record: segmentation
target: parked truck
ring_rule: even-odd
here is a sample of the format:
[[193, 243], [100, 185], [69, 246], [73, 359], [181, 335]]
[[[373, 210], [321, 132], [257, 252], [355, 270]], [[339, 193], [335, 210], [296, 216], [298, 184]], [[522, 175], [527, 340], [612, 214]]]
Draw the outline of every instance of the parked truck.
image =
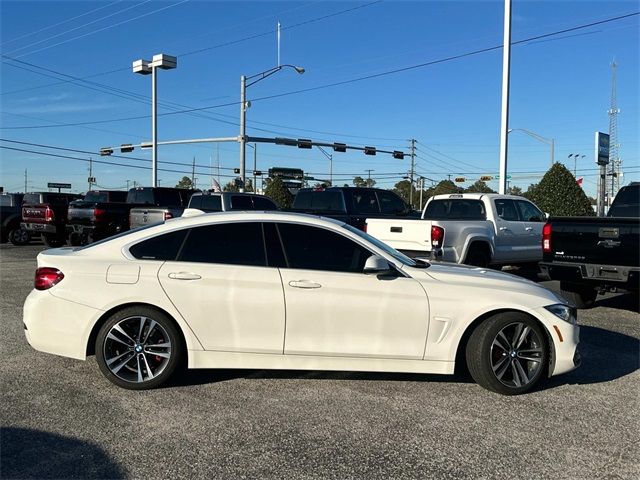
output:
[[191, 197], [183, 215], [191, 215], [199, 213], [209, 213], [229, 211], [258, 210], [271, 211], [278, 210], [278, 206], [268, 196], [251, 193], [208, 191], [194, 193]]
[[28, 231], [21, 227], [21, 222], [22, 214], [21, 210], [24, 193], [4, 193], [0, 195], [0, 242], [4, 243], [8, 241], [15, 245], [24, 245], [29, 243], [31, 237]]
[[436, 195], [427, 201], [420, 219], [367, 219], [366, 232], [411, 257], [423, 257], [450, 262], [463, 263], [480, 267], [537, 263], [542, 259], [541, 239], [542, 229], [546, 215], [531, 202], [522, 197], [506, 195], [475, 193]]
[[129, 214], [129, 222], [130, 228], [134, 228], [149, 224], [161, 222], [168, 219], [181, 216], [188, 204], [191, 197], [196, 190], [178, 188], [162, 187], [138, 187], [130, 190], [127, 199], [127, 203], [134, 205]]
[[68, 208], [70, 203], [75, 200], [81, 199], [83, 195], [64, 193], [41, 192], [39, 193], [28, 193], [24, 195], [22, 207], [22, 227], [30, 234], [41, 234], [45, 244], [49, 247], [60, 247], [66, 243], [66, 227], [68, 215]]
[[76, 200], [70, 203], [68, 213], [67, 233], [70, 245], [79, 245], [102, 239], [129, 229], [129, 212], [131, 205], [127, 203], [128, 192], [115, 190], [97, 190], [87, 192], [82, 200]]
[[543, 227], [543, 260], [540, 264], [543, 275], [550, 279], [560, 281], [560, 287], [565, 297], [570, 300], [579, 308], [587, 308], [593, 304], [598, 294], [609, 291], [618, 292], [631, 292], [638, 295], [640, 271], [640, 182], [635, 182], [620, 189], [613, 202], [606, 217], [553, 217]]

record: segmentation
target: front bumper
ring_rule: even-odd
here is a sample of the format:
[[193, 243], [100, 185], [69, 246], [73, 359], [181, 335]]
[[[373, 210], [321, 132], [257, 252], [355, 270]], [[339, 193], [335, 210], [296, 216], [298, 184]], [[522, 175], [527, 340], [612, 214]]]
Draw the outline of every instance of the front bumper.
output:
[[92, 327], [103, 312], [93, 308], [53, 296], [49, 291], [32, 290], [25, 302], [23, 309], [23, 318], [24, 330], [27, 341], [34, 349], [44, 352], [77, 359], [86, 359], [87, 344]]
[[580, 327], [562, 320], [547, 310], [543, 307], [535, 310], [535, 315], [541, 320], [547, 331], [552, 346], [549, 376], [553, 376], [568, 372], [577, 368], [580, 364], [580, 355], [578, 350]]

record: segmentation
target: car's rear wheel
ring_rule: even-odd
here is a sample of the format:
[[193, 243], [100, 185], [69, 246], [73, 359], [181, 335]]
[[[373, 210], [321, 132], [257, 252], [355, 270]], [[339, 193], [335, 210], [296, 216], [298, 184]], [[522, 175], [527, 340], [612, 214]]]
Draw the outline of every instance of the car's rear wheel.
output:
[[514, 311], [495, 315], [485, 320], [472, 333], [466, 348], [466, 359], [470, 374], [478, 384], [491, 391], [507, 395], [521, 394], [531, 389], [543, 378], [548, 359], [547, 338], [539, 324], [529, 316]]
[[147, 307], [130, 307], [115, 313], [107, 320], [98, 333], [95, 346], [96, 358], [100, 370], [112, 383], [127, 389], [141, 390], [155, 388], [166, 382], [176, 370], [184, 353], [181, 335], [174, 323], [167, 315], [155, 309]]
[[17, 227], [10, 230], [8, 237], [9, 241], [14, 245], [18, 246], [22, 246], [28, 244], [31, 238], [31, 237], [28, 231], [20, 227]]

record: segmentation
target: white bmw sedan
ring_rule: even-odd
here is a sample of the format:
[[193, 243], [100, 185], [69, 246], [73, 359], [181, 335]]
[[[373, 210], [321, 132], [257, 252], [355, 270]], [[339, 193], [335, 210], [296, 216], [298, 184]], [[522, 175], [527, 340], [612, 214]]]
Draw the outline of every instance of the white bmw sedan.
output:
[[190, 368], [232, 368], [366, 371], [452, 374], [457, 362], [465, 363], [476, 382], [491, 391], [509, 395], [523, 393], [546, 377], [570, 371], [578, 365], [576, 311], [554, 293], [530, 281], [488, 269], [414, 261], [372, 237], [341, 222], [312, 216], [274, 212], [236, 212], [197, 215], [137, 229], [85, 247], [46, 250], [38, 255], [34, 288], [24, 304], [24, 329], [29, 344], [38, 350], [81, 360], [95, 353], [100, 370], [112, 383], [128, 389], [145, 389], [160, 386], [184, 363]]

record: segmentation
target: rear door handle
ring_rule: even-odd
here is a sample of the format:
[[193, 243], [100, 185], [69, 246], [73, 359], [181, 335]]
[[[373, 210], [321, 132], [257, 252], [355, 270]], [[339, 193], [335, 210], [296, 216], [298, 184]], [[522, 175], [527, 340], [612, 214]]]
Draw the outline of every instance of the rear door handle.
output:
[[183, 280], [196, 280], [201, 279], [201, 276], [197, 274], [189, 272], [172, 272], [168, 274], [168, 277], [172, 279]]
[[526, 227], [525, 230], [528, 231], [532, 231], [533, 229], [533, 227]]
[[290, 281], [289, 284], [292, 287], [306, 289], [310, 289], [321, 288], [321, 284], [313, 282], [306, 280], [300, 280], [296, 281]]

